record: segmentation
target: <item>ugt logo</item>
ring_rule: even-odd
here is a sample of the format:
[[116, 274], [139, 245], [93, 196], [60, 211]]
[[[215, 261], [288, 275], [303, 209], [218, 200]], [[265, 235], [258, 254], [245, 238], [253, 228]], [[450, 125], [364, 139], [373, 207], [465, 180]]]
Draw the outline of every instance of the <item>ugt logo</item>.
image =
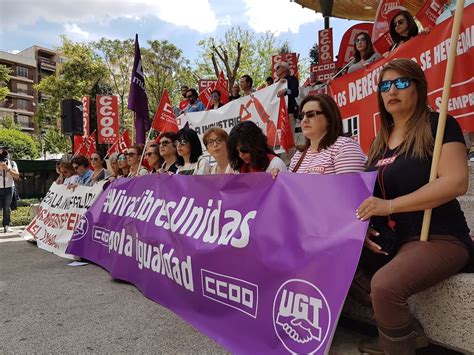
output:
[[273, 307], [273, 322], [275, 331], [278, 337], [288, 351], [292, 353], [314, 353], [322, 346], [327, 337], [331, 323], [331, 312], [325, 297], [321, 291], [315, 286], [307, 281], [299, 279], [293, 279], [285, 282], [279, 289], [275, 297]]
[[73, 241], [82, 239], [86, 234], [88, 230], [89, 226], [89, 223], [87, 218], [85, 214], [77, 223], [75, 227], [74, 232], [71, 239]]

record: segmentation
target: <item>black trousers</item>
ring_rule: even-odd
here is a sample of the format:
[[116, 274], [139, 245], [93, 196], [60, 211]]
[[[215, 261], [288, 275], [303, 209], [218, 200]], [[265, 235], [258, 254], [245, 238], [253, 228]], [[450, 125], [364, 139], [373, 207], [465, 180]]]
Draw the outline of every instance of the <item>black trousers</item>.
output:
[[3, 219], [2, 224], [4, 227], [8, 225], [10, 225], [10, 212], [11, 212], [10, 208], [12, 200], [13, 191], [13, 187], [5, 188], [0, 188], [0, 205], [2, 209], [3, 213]]

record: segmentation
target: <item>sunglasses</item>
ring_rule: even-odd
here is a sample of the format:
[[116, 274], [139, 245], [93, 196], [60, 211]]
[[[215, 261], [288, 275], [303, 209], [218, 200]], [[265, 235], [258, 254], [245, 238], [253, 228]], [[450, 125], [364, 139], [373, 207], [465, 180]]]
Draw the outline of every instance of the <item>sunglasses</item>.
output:
[[89, 160], [94, 161], [99, 161], [99, 158], [92, 158]]
[[316, 117], [319, 115], [325, 114], [321, 111], [317, 110], [312, 110], [305, 112], [303, 111], [301, 112], [298, 118], [301, 120], [304, 120], [305, 117], [309, 119], [311, 119]]
[[188, 144], [188, 140], [184, 139], [178, 139], [180, 140], [175, 140], [174, 143], [177, 147], [177, 145], [186, 146], [184, 145]]
[[145, 157], [148, 157], [146, 158], [150, 157], [150, 156], [155, 154], [156, 156], [156, 153], [152, 152], [147, 152], [146, 154], [145, 152]]
[[224, 141], [223, 140], [222, 138], [217, 138], [215, 139], [211, 139], [207, 141], [206, 146], [213, 146], [215, 144], [219, 145], [220, 144]]
[[394, 28], [405, 23], [405, 19], [398, 19], [400, 20], [396, 21], [392, 24], [393, 28]]
[[129, 157], [137, 155], [137, 153], [131, 152], [127, 153], [124, 154]]
[[122, 157], [117, 158], [117, 161], [126, 161], [126, 157], [124, 156], [120, 156]]
[[355, 43], [358, 43], [367, 42], [367, 39], [364, 37], [360, 37], [362, 38], [357, 38], [355, 41]]
[[250, 150], [246, 148], [237, 148], [238, 151], [243, 154], [247, 154], [250, 153]]
[[393, 83], [397, 89], [400, 90], [408, 88], [411, 84], [412, 79], [407, 77], [402, 77], [392, 80], [387, 80], [381, 81], [378, 85], [378, 90], [381, 92], [386, 92], [390, 91]]
[[160, 141], [159, 145], [163, 147], [165, 147], [169, 145], [170, 144], [172, 144], [172, 142], [167, 140], [163, 140], [165, 141]]

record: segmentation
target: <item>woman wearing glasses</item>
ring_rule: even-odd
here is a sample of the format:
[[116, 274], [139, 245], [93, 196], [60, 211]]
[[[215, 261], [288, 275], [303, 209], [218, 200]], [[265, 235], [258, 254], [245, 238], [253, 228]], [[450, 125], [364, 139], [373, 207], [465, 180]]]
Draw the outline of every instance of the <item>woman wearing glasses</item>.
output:
[[122, 152], [118, 154], [117, 158], [117, 162], [119, 170], [117, 177], [126, 177], [129, 175], [130, 169], [128, 164], [127, 159], [126, 153]]
[[162, 159], [159, 153], [158, 143], [151, 141], [151, 144], [148, 144], [144, 155], [144, 158], [147, 162], [151, 170], [151, 173], [155, 173], [159, 171], [161, 167], [162, 163]]
[[418, 35], [418, 28], [413, 17], [408, 10], [403, 10], [394, 15], [390, 23], [390, 35], [392, 39], [393, 44], [389, 51], [392, 51], [400, 46], [399, 45], [405, 42]]
[[310, 95], [303, 99], [301, 103], [301, 111], [300, 115], [302, 132], [305, 138], [305, 145], [296, 152], [291, 161], [289, 171], [299, 173], [328, 174], [337, 174], [364, 171], [365, 169], [366, 158], [360, 148], [359, 144], [351, 138], [344, 136], [342, 126], [342, 118], [336, 103], [331, 96], [324, 94]]
[[219, 91], [217, 90], [215, 90], [211, 92], [210, 97], [210, 101], [208, 109], [209, 110], [217, 109], [223, 106], [222, 102], [221, 101], [221, 95]]
[[232, 174], [237, 173], [230, 167], [227, 149], [227, 143], [229, 135], [226, 131], [218, 127], [213, 127], [205, 132], [203, 136], [203, 142], [207, 149], [210, 155], [216, 160], [216, 164], [211, 168], [211, 174]]
[[274, 169], [281, 171], [287, 171], [286, 165], [267, 144], [267, 138], [259, 127], [253, 121], [245, 121], [239, 123], [231, 130], [228, 141], [227, 146], [230, 164], [233, 169], [241, 173], [256, 172], [270, 172]]
[[354, 61], [348, 69], [348, 73], [356, 71], [363, 68], [363, 67], [372, 63], [381, 58], [381, 55], [374, 50], [372, 42], [370, 36], [365, 32], [360, 32], [356, 37], [354, 41], [355, 54], [354, 55]]
[[90, 185], [94, 185], [94, 184], [107, 178], [108, 178], [109, 174], [106, 170], [105, 167], [103, 155], [97, 152], [92, 154], [90, 159], [92, 168], [93, 168], [93, 172], [91, 178]]
[[178, 166], [184, 164], [182, 158], [178, 156], [176, 147], [174, 142], [178, 139], [177, 134], [172, 132], [162, 132], [159, 137], [159, 153], [164, 161], [160, 168], [160, 172], [167, 172], [176, 173]]
[[[464, 216], [456, 197], [466, 193], [468, 185], [468, 172], [466, 149], [460, 126], [453, 117], [448, 116], [445, 129], [437, 178], [429, 183], [433, 150], [439, 114], [430, 111], [427, 98], [427, 81], [421, 68], [413, 61], [406, 59], [398, 59], [388, 63], [380, 73], [377, 95], [380, 113], [381, 127], [370, 149], [368, 171], [378, 171], [378, 177], [373, 196], [365, 200], [356, 211], [356, 217], [364, 221], [370, 218], [373, 229], [369, 229], [365, 242], [365, 251], [360, 262], [367, 270], [375, 271], [370, 282], [371, 289], [370, 296], [379, 331], [380, 342], [361, 343], [360, 350], [372, 354], [383, 351], [387, 354], [415, 354], [415, 347], [420, 347], [427, 344], [421, 328], [413, 319], [407, 303], [409, 297], [434, 285], [456, 273], [467, 264], [472, 253], [472, 243]], [[419, 241], [424, 209], [433, 209], [428, 242]], [[389, 249], [385, 244], [387, 233], [391, 233], [391, 237], [398, 245]]]
[[183, 165], [179, 166], [176, 173], [182, 175], [200, 175], [209, 174], [211, 169], [208, 159], [202, 157], [202, 148], [201, 143], [197, 134], [192, 128], [181, 128], [178, 133], [178, 138], [175, 143], [178, 155], [183, 158]]
[[143, 145], [134, 144], [131, 148], [128, 149], [126, 154], [127, 158], [127, 162], [130, 167], [128, 177], [132, 177], [146, 175], [148, 174], [148, 170], [144, 166], [140, 165], [141, 156], [143, 152]]

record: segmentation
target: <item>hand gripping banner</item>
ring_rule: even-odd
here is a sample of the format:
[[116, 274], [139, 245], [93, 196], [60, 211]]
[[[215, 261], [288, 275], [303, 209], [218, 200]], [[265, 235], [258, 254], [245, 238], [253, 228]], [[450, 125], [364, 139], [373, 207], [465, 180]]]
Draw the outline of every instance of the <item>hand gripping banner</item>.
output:
[[282, 173], [274, 180], [268, 173], [236, 175], [180, 176], [152, 175], [129, 179], [119, 179], [110, 184], [85, 215], [68, 246], [68, 252], [93, 261], [108, 270], [113, 277], [131, 282], [148, 297], [166, 307], [233, 352], [242, 353], [328, 353], [341, 309], [356, 269], [368, 224], [355, 218], [355, 210], [363, 200], [372, 194], [375, 178], [373, 173], [348, 174], [331, 176]]

